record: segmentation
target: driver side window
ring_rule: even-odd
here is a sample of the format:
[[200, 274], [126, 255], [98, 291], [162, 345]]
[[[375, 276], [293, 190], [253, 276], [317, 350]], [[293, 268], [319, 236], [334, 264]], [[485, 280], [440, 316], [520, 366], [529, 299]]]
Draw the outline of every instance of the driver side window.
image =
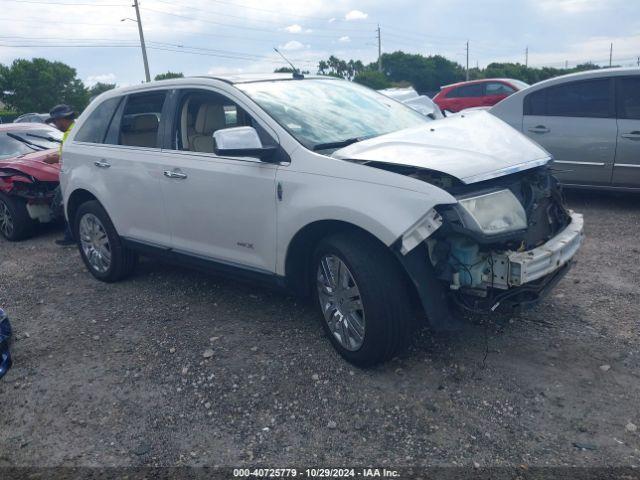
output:
[[214, 153], [214, 145], [213, 134], [217, 131], [223, 129], [242, 126], [252, 126], [257, 128], [256, 122], [234, 102], [223, 96], [212, 92], [202, 91], [190, 91], [183, 95], [178, 107], [175, 132], [173, 136], [175, 149], [201, 153]]

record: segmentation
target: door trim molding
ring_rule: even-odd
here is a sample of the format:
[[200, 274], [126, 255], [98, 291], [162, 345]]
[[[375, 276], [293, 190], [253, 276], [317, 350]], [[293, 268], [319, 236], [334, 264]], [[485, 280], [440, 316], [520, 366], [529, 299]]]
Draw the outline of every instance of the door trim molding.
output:
[[575, 161], [570, 161], [554, 160], [553, 164], [554, 163], [568, 164], [575, 165], [579, 165], [598, 166], [602, 166], [600, 167], [607, 165], [603, 162], [595, 162]]

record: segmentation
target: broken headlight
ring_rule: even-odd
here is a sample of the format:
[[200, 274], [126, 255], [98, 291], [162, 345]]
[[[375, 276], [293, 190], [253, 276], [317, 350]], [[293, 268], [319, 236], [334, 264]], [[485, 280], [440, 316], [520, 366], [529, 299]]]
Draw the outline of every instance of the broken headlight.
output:
[[511, 191], [506, 189], [471, 197], [459, 199], [460, 210], [466, 227], [486, 235], [495, 235], [520, 230], [527, 229], [527, 220], [524, 208]]

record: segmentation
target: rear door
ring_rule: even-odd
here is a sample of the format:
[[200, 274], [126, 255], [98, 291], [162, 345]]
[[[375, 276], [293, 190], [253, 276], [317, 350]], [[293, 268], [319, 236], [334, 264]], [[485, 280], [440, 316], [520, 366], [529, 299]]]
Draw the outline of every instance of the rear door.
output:
[[588, 185], [610, 185], [616, 149], [617, 127], [615, 115], [614, 86], [613, 79], [605, 78], [571, 82], [535, 91], [525, 97], [524, 104], [523, 132], [550, 152], [555, 157], [554, 170], [557, 177], [565, 184]]
[[618, 78], [616, 87], [617, 109], [618, 137], [615, 161], [613, 169], [612, 182], [613, 186], [640, 188], [640, 76]]
[[[82, 142], [88, 144], [82, 151], [81, 168], [89, 170], [83, 176], [91, 180], [87, 190], [94, 192], [107, 211], [119, 234], [123, 237], [153, 245], [169, 247], [170, 241], [170, 231], [166, 216], [161, 188], [162, 168], [160, 161], [159, 126], [163, 107], [167, 93], [166, 89], [148, 92], [131, 94], [121, 100], [103, 140], [93, 133], [93, 118], [96, 113], [95, 125], [101, 125], [98, 107], [81, 127], [74, 139], [74, 143]], [[65, 146], [63, 162], [67, 154]]]
[[477, 84], [464, 85], [453, 89], [446, 94], [446, 110], [457, 112], [463, 109], [482, 105], [484, 94], [484, 83], [475, 83]]

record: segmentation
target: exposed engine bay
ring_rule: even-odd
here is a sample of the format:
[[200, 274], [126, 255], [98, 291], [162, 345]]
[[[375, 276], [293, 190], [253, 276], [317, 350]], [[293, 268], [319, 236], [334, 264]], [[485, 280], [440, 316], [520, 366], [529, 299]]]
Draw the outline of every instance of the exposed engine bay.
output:
[[423, 231], [421, 238], [403, 238], [405, 252], [423, 238], [428, 247], [428, 255], [438, 280], [445, 282], [455, 303], [464, 309], [475, 312], [492, 311], [509, 299], [520, 304], [536, 300], [547, 287], [561, 277], [582, 241], [582, 217], [565, 209], [561, 188], [547, 165], [468, 185], [445, 173], [387, 164], [368, 164], [425, 181], [445, 190], [458, 199], [458, 204], [438, 206], [422, 225]]

